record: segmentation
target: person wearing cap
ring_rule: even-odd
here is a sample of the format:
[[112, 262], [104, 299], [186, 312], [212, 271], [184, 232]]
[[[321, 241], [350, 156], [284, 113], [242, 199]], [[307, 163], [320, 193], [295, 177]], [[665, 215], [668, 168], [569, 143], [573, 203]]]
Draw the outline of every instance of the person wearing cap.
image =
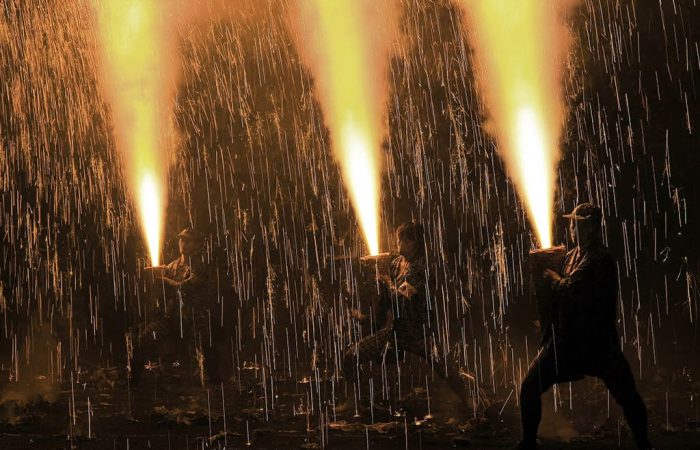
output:
[[360, 368], [363, 364], [371, 361], [380, 362], [387, 357], [399, 359], [399, 352], [409, 352], [430, 362], [433, 369], [464, 402], [469, 402], [469, 391], [465, 378], [461, 376], [459, 368], [446, 358], [434, 333], [435, 329], [430, 326], [430, 309], [426, 295], [426, 276], [424, 238], [423, 226], [413, 222], [406, 222], [397, 229], [397, 244], [400, 255], [391, 262], [390, 276], [378, 275], [378, 283], [388, 310], [388, 317], [384, 328], [349, 347], [344, 356], [341, 369], [345, 379], [353, 383], [357, 381]]
[[179, 256], [167, 265], [147, 267], [147, 271], [152, 273], [158, 291], [164, 292], [164, 300], [155, 312], [155, 316], [145, 327], [140, 334], [141, 340], [140, 347], [134, 354], [131, 366], [131, 376], [134, 383], [138, 382], [148, 358], [170, 353], [176, 353], [182, 348], [182, 344], [194, 343], [194, 349], [200, 362], [200, 355], [204, 358], [203, 368], [206, 372], [206, 378], [209, 382], [218, 383], [218, 356], [211, 341], [212, 332], [209, 328], [209, 317], [207, 279], [207, 270], [200, 253], [204, 240], [202, 234], [191, 228], [185, 228], [178, 235]]
[[178, 245], [180, 256], [165, 266], [151, 267], [147, 269], [154, 271], [154, 276], [170, 287], [182, 289], [185, 292], [196, 292], [203, 283], [205, 275], [202, 270], [201, 258], [196, 260], [204, 240], [202, 234], [191, 228], [185, 228], [178, 235]]
[[598, 206], [588, 203], [578, 204], [571, 214], [563, 216], [569, 219], [569, 230], [570, 238], [575, 247], [567, 253], [561, 273], [547, 268], [542, 276], [549, 282], [552, 291], [553, 323], [551, 329], [545, 331], [545, 340], [522, 383], [520, 396], [522, 429], [522, 438], [516, 449], [533, 449], [537, 447], [536, 436], [542, 413], [541, 395], [556, 383], [575, 381], [587, 376], [593, 376], [602, 380], [611, 394], [622, 408], [638, 448], [651, 449], [647, 433], [647, 409], [636, 388], [631, 368], [622, 351], [616, 326], [617, 314], [617, 272], [615, 260], [602, 242], [601, 211]]

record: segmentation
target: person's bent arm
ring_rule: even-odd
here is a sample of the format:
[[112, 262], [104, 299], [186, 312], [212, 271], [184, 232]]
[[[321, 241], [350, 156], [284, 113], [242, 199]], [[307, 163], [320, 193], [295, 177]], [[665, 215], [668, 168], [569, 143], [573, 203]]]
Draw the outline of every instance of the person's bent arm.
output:
[[189, 277], [181, 281], [177, 281], [171, 278], [164, 276], [158, 277], [167, 285], [176, 288], [185, 289], [197, 286], [201, 283], [202, 279], [198, 274], [193, 271]]
[[189, 277], [179, 283], [179, 287], [184, 289], [193, 288], [197, 287], [203, 283], [204, 278], [198, 274], [198, 272], [192, 271]]
[[423, 291], [425, 287], [425, 274], [422, 267], [418, 267], [410, 270], [404, 282], [397, 286], [390, 277], [383, 275], [379, 277], [379, 280], [385, 283], [390, 293], [397, 298], [402, 299], [410, 300], [417, 294]]
[[570, 294], [584, 290], [596, 283], [599, 273], [604, 273], [608, 268], [603, 266], [608, 265], [607, 260], [595, 257], [586, 259], [580, 264], [568, 275], [563, 277], [548, 269], [544, 275], [551, 280], [551, 286], [552, 290], [555, 295], [555, 301], [561, 302], [565, 302], [573, 298]]

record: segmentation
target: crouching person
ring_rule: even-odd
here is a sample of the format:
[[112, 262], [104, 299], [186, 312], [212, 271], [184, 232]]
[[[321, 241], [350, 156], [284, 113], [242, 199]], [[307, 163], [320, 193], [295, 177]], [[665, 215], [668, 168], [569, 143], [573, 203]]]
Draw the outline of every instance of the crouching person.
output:
[[150, 321], [138, 332], [139, 342], [134, 343], [133, 359], [131, 363], [131, 375], [132, 383], [139, 384], [144, 366], [165, 356], [185, 359], [189, 356], [184, 352], [188, 347], [194, 350], [201, 380], [214, 384], [219, 384], [219, 355], [214, 345], [212, 325], [212, 300], [209, 296], [208, 270], [202, 259], [201, 251], [204, 241], [203, 235], [189, 227], [178, 234], [179, 257], [164, 266], [148, 267], [147, 270], [152, 273], [158, 287], [164, 294]]
[[378, 275], [378, 281], [384, 302], [388, 310], [387, 321], [381, 330], [361, 340], [349, 348], [343, 357], [342, 372], [345, 380], [357, 383], [362, 365], [371, 361], [379, 361], [386, 357], [396, 357], [394, 352], [408, 352], [418, 356], [426, 361], [440, 378], [444, 379], [453, 392], [465, 403], [469, 403], [468, 375], [461, 375], [458, 367], [448, 360], [433, 334], [435, 329], [429, 325], [433, 311], [429, 306], [426, 296], [426, 278], [424, 232], [422, 225], [410, 221], [397, 228], [397, 243], [400, 255], [391, 262], [390, 276]]

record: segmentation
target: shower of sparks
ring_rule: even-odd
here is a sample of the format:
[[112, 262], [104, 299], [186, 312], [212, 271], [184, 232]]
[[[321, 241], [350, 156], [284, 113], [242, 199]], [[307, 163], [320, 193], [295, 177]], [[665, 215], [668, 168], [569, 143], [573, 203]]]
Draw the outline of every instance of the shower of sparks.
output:
[[562, 61], [566, 54], [569, 39], [567, 31], [560, 19], [562, 5], [568, 3], [555, 0], [508, 0], [474, 1], [460, 0], [460, 4], [466, 9], [467, 25], [480, 70], [478, 81], [484, 93], [492, 122], [491, 127], [498, 141], [499, 150], [520, 193], [542, 248], [551, 248], [556, 166], [559, 159], [558, 147], [563, 121], [561, 86]]
[[168, 126], [173, 106], [173, 55], [163, 16], [162, 3], [157, 0], [109, 0], [96, 3], [103, 58], [103, 83], [111, 106], [116, 144], [123, 157], [128, 186], [138, 206], [139, 218], [152, 265], [159, 265], [167, 185], [168, 145]]
[[[155, 448], [183, 448], [187, 439], [209, 446], [274, 446], [278, 428], [293, 447], [308, 443], [331, 449], [343, 439], [358, 447], [393, 430], [410, 393], [410, 409], [434, 415], [420, 426], [405, 412], [405, 442], [418, 447], [421, 430], [454, 430], [452, 394], [431, 373], [430, 365], [390, 350], [384, 364], [371, 364], [355, 390], [339, 373], [344, 351], [378, 326], [378, 321], [359, 322], [350, 310], [371, 311], [354, 254], [367, 241], [345, 208], [352, 208], [343, 168], [330, 157], [324, 142], [348, 132], [334, 123], [319, 70], [297, 56], [288, 14], [279, 0], [162, 0], [143, 3], [174, 27], [181, 64], [172, 117], [180, 144], [171, 162], [166, 193], [161, 129], [169, 104], [148, 113], [145, 90], [142, 115], [153, 122], [130, 120], [137, 108], [114, 100], [137, 98], [131, 83], [150, 89], [148, 98], [173, 99], [170, 88], [136, 80], [131, 71], [145, 63], [135, 57], [125, 72], [115, 71], [95, 34], [96, 4], [119, 12], [134, 1], [6, 0], [0, 10], [0, 350], [0, 425], [19, 431], [2, 437], [13, 448], [25, 448], [30, 436], [23, 433], [41, 416], [44, 447], [78, 445], [91, 436], [94, 446], [128, 448], [139, 434]], [[580, 10], [568, 20], [574, 43], [563, 84], [568, 111], [561, 145], [568, 150], [558, 165], [555, 213], [568, 212], [580, 201], [596, 202], [604, 212], [603, 237], [617, 263], [619, 340], [658, 425], [675, 433], [655, 433], [659, 440], [697, 436], [698, 325], [700, 321], [700, 256], [697, 244], [700, 219], [699, 146], [700, 1], [579, 1]], [[477, 434], [509, 422], [517, 429], [519, 387], [540, 341], [526, 267], [534, 227], [517, 191], [510, 164], [503, 162], [487, 135], [475, 68], [461, 29], [457, 1], [405, 0], [401, 2], [401, 41], [392, 49], [390, 71], [380, 57], [368, 62], [372, 74], [389, 73], [391, 95], [382, 83], [368, 86], [387, 140], [381, 160], [381, 218], [388, 227], [416, 217], [426, 226], [426, 269], [430, 272], [429, 309], [437, 312], [434, 325], [425, 328], [426, 346], [439, 341], [461, 367], [477, 376], [472, 385], [498, 407], [499, 415], [482, 414], [476, 402], [459, 410], [474, 416]], [[160, 305], [147, 290], [135, 228], [142, 211], [141, 186], [155, 204], [168, 197], [168, 217], [176, 228], [190, 224], [208, 236], [201, 260], [206, 263], [210, 305], [207, 327], [217, 332], [183, 340], [177, 364], [159, 364], [138, 390], [121, 378], [129, 353], [145, 344], [135, 330], [144, 330]], [[608, 406], [614, 422], [622, 416], [602, 384], [585, 382], [555, 390], [554, 405], [567, 410], [554, 424], [584, 432], [597, 415]], [[203, 388], [192, 370], [195, 344], [210, 340], [221, 349], [221, 385]], [[551, 140], [551, 129], [534, 105], [511, 115], [533, 142]], [[165, 436], [144, 421], [120, 420], [130, 408], [134, 417], [152, 417], [157, 410], [180, 422], [210, 418], [210, 427], [184, 424]], [[173, 48], [166, 45], [152, 59], [172, 74]], [[128, 38], [151, 49], [159, 40], [131, 31]], [[613, 434], [594, 445], [623, 445], [630, 433]], [[179, 255], [177, 247], [163, 241], [161, 260]], [[372, 18], [363, 16], [362, 39], [372, 38]], [[360, 439], [340, 434], [337, 426], [364, 430]], [[151, 173], [132, 171], [139, 153]], [[568, 242], [565, 230], [555, 227], [555, 242]], [[100, 66], [107, 76], [95, 79]]]
[[383, 28], [382, 19], [391, 22], [393, 11], [392, 5], [378, 5], [374, 2], [363, 0], [349, 2], [344, 0], [300, 0], [297, 16], [301, 33], [297, 37], [307, 64], [313, 72], [317, 85], [317, 95], [323, 107], [333, 146], [342, 170], [343, 178], [371, 255], [377, 255], [379, 251], [380, 150], [383, 139], [387, 92], [387, 70], [389, 51], [386, 32], [392, 27]]

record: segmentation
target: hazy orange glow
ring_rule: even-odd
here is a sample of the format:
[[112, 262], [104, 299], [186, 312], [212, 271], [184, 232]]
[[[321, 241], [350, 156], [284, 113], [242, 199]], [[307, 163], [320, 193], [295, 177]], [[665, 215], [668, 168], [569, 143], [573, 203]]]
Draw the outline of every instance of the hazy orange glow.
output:
[[167, 19], [163, 17], [162, 3], [157, 0], [99, 0], [96, 4], [103, 59], [103, 73], [102, 82], [111, 106], [116, 144], [122, 154], [128, 186], [136, 202], [141, 226], [153, 266], [159, 263], [167, 185], [168, 125], [173, 103], [173, 59], [164, 24]]
[[298, 13], [299, 25], [302, 30], [300, 38], [302, 53], [314, 75], [318, 97], [324, 111], [325, 120], [331, 134], [332, 144], [342, 169], [344, 181], [367, 243], [369, 254], [379, 254], [379, 230], [380, 166], [379, 152], [384, 134], [384, 120], [387, 92], [387, 68], [389, 56], [388, 34], [394, 27], [381, 22], [394, 19], [391, 2], [376, 2], [365, 0], [300, 0]]
[[491, 130], [497, 138], [499, 150], [524, 203], [542, 248], [551, 248], [556, 168], [559, 157], [558, 147], [563, 123], [564, 110], [561, 91], [561, 75], [569, 41], [567, 30], [561, 17], [569, 0], [488, 0], [478, 1], [458, 0], [465, 9], [470, 38], [475, 49], [478, 68], [478, 78], [491, 118]]

